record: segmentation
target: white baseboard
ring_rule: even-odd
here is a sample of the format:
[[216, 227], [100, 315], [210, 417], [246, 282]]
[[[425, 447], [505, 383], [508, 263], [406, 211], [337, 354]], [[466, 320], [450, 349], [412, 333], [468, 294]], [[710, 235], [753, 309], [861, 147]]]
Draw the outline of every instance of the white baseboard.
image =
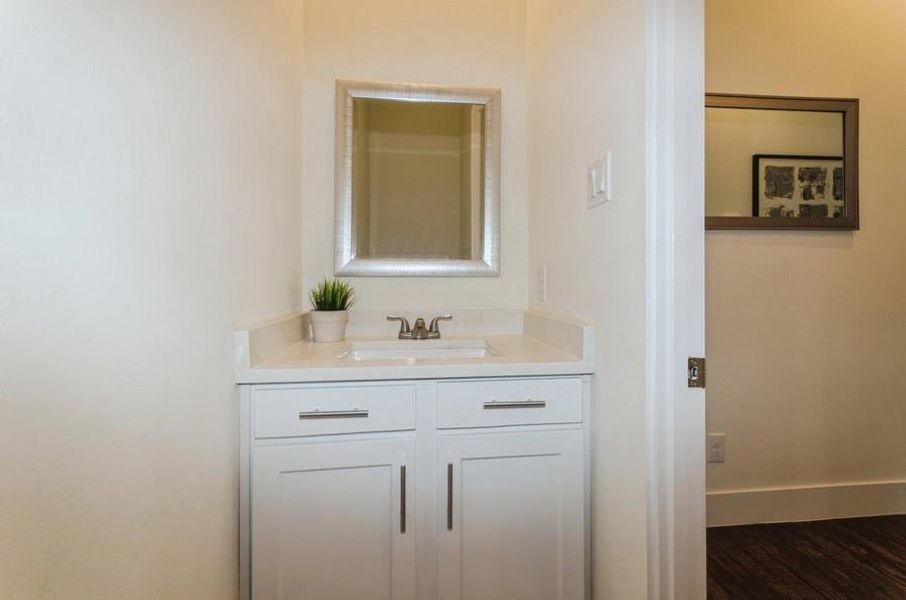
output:
[[707, 523], [708, 527], [750, 524], [822, 520], [852, 517], [885, 515], [906, 513], [906, 481], [881, 481], [784, 488], [758, 489], [723, 492], [711, 492], [707, 494]]

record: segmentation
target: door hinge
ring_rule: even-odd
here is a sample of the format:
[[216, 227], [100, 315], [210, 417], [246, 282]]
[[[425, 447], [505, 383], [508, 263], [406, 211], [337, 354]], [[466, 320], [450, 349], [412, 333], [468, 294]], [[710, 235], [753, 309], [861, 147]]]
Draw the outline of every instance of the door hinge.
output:
[[702, 357], [690, 357], [688, 360], [688, 388], [705, 388], [706, 384], [706, 359]]

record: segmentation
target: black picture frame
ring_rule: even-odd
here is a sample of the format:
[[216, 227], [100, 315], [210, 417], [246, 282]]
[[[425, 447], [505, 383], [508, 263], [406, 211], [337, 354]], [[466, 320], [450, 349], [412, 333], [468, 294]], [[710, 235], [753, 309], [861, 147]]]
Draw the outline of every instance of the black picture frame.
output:
[[[800, 161], [804, 163], [817, 162], [840, 162], [840, 167], [845, 169], [845, 163], [842, 156], [811, 155], [785, 154], [754, 154], [752, 158], [752, 216], [758, 218], [772, 218], [761, 215], [761, 162], [775, 160]], [[805, 218], [797, 216], [795, 217], [782, 217], [792, 219]], [[845, 189], [843, 203], [845, 212]], [[833, 178], [831, 178], [831, 185], [833, 190]], [[844, 186], [845, 184], [845, 171], [844, 173]], [[831, 218], [829, 217], [816, 217], [819, 218]]]

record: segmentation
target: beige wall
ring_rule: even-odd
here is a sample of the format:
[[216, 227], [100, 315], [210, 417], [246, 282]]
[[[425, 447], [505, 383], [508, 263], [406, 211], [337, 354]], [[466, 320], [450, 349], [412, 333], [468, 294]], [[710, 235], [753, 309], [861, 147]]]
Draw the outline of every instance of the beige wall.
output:
[[706, 216], [752, 216], [753, 154], [779, 154], [839, 157], [843, 155], [843, 118], [841, 113], [715, 108], [706, 108]]
[[353, 282], [357, 290], [359, 308], [418, 309], [525, 307], [528, 287], [527, 262], [528, 251], [525, 134], [525, 0], [426, 2], [418, 0], [384, 0], [376, 6], [356, 0], [305, 0], [305, 34], [303, 194], [303, 282], [306, 290], [334, 269], [334, 88], [336, 79], [371, 80], [493, 87], [502, 89], [502, 221], [501, 276], [497, 278], [356, 278]]
[[299, 209], [301, 15], [295, 3], [272, 0], [151, 2], [85, 1], [76, 3], [11, 0], [0, 7], [0, 383], [0, 596], [5, 600], [64, 599], [231, 599], [237, 589], [237, 407], [232, 395], [233, 330], [239, 321], [284, 312], [299, 305], [300, 238]]
[[[644, 203], [645, 153], [645, 76], [646, 4], [627, 0], [600, 2], [592, 0], [530, 0], [528, 16], [529, 97], [530, 257], [532, 281], [539, 265], [548, 267], [548, 302], [538, 302], [534, 285], [530, 305], [541, 310], [586, 317], [597, 326], [597, 385], [593, 416], [593, 538], [595, 598], [620, 600], [646, 598], [646, 459], [644, 355], [645, 315], [645, 216]], [[613, 150], [613, 201], [589, 211], [586, 207], [585, 165], [608, 150]]]
[[709, 362], [708, 430], [727, 432], [727, 463], [708, 467], [708, 487], [712, 491], [906, 478], [906, 223], [906, 181], [900, 175], [906, 162], [905, 78], [897, 75], [906, 71], [905, 3], [887, 0], [852, 2], [817, 0], [710, 0], [707, 4], [707, 90], [714, 92], [846, 97], [861, 98], [860, 165], [861, 230], [854, 233], [787, 232], [708, 232], [707, 237], [707, 338]]

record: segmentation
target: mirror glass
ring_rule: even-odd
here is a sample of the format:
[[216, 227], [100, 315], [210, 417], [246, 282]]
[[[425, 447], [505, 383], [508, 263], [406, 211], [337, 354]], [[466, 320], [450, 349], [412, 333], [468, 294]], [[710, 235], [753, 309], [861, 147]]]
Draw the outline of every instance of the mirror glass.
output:
[[355, 253], [358, 258], [403, 259], [476, 259], [481, 251], [483, 178], [483, 104], [428, 102], [423, 103], [363, 98], [355, 98], [353, 102], [353, 130], [352, 183]]
[[706, 102], [705, 116], [706, 130], [706, 222], [709, 228], [855, 227], [856, 188], [847, 179], [854, 177], [855, 159], [849, 156], [856, 146], [847, 143], [847, 113], [837, 101], [825, 110], [820, 100], [768, 99], [753, 97], [737, 97], [739, 106], [734, 106], [734, 97], [723, 96]]
[[499, 90], [413, 84], [337, 81], [336, 254], [335, 272], [339, 275], [366, 276], [493, 276], [499, 275]]
[[706, 111], [706, 212], [707, 216], [808, 217], [841, 218], [843, 209], [843, 116], [839, 113], [721, 108], [708, 107]]

